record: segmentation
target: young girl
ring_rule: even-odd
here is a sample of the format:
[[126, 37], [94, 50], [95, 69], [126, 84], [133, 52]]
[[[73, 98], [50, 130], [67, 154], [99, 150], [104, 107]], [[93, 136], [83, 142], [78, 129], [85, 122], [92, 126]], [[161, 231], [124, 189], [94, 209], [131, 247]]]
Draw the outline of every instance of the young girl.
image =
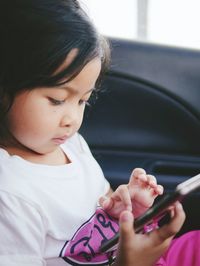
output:
[[[5, 0], [1, 2], [0, 17], [0, 31], [1, 35], [0, 50], [0, 112], [1, 116], [0, 133], [0, 231], [1, 235], [0, 248], [0, 266], [38, 266], [45, 265], [49, 266], [80, 265], [107, 265], [111, 263], [116, 266], [128, 266], [133, 265], [150, 266], [156, 262], [169, 245], [172, 238], [180, 228], [184, 220], [184, 213], [179, 203], [174, 205], [171, 222], [167, 225], [160, 229], [145, 235], [135, 235], [132, 225], [134, 216], [138, 216], [151, 206], [156, 196], [162, 194], [163, 188], [156, 183], [155, 178], [141, 169], [134, 170], [127, 185], [123, 185], [113, 192], [84, 140], [78, 133], [82, 121], [84, 110], [97, 82], [107, 65], [108, 57], [108, 47], [105, 40], [98, 34], [87, 16], [75, 0], [16, 0], [11, 5], [9, 1]], [[102, 254], [99, 250], [100, 245], [115, 234], [119, 228], [121, 233], [118, 251]]]

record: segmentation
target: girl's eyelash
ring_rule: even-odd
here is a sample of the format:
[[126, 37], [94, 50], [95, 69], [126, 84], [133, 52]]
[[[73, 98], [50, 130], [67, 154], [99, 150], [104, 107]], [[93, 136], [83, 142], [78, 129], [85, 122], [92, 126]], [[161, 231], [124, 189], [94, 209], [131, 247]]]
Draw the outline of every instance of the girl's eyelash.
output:
[[86, 100], [85, 105], [90, 107], [91, 105], [89, 101], [87, 101]]
[[79, 103], [80, 105], [85, 104], [87, 106], [91, 106], [89, 102], [89, 100], [80, 100]]
[[63, 101], [65, 100], [59, 100], [52, 98], [48, 97], [50, 98], [48, 98], [50, 102], [54, 105], [60, 105], [65, 102]]
[[[96, 89], [94, 89], [89, 99], [87, 100], [80, 100], [79, 103], [80, 105], [85, 104], [85, 105], [90, 107], [92, 103], [94, 103], [97, 98], [97, 94], [98, 90]], [[53, 105], [57, 106], [62, 104], [66, 101], [64, 100], [59, 100], [54, 98], [48, 97], [48, 99], [51, 103]]]
[[[66, 100], [58, 100], [50, 97], [48, 98], [51, 103], [52, 104], [56, 106], [59, 105], [63, 104], [65, 101]], [[80, 105], [85, 104], [87, 106], [91, 106], [91, 103], [90, 105], [89, 100], [80, 100], [79, 103]]]
[[99, 89], [95, 88], [92, 92], [92, 93], [89, 98], [89, 99], [84, 101], [83, 99], [83, 102], [85, 102], [85, 105], [91, 107], [92, 105], [93, 104], [94, 104], [98, 97], [97, 96]]

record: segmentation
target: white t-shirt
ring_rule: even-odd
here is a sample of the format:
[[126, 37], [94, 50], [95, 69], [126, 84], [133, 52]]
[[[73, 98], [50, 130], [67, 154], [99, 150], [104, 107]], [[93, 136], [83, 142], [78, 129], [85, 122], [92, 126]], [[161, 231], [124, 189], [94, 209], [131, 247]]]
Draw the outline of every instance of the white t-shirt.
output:
[[106, 180], [99, 165], [93, 157], [85, 141], [79, 134], [75, 134], [72, 138], [60, 146], [70, 159], [71, 163], [65, 165], [53, 166], [41, 164], [36, 164], [25, 160], [18, 156], [10, 156], [4, 149], [0, 149], [0, 266], [55, 266], [78, 265], [107, 265], [107, 255], [97, 254], [98, 248], [101, 242], [115, 234], [118, 228], [118, 224], [101, 209], [97, 207], [99, 197], [104, 194], [109, 190], [109, 184]]

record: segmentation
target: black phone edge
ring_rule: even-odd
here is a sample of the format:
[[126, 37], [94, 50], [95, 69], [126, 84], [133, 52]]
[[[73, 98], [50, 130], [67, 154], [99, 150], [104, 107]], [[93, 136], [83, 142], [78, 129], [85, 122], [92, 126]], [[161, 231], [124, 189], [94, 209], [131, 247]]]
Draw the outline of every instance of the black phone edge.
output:
[[[146, 223], [150, 222], [154, 217], [158, 217], [166, 211], [167, 207], [168, 207], [176, 201], [178, 200], [181, 201], [183, 197], [179, 192], [180, 191], [175, 191], [175, 192], [171, 194], [167, 194], [163, 195], [163, 197], [142, 215], [139, 217], [135, 219], [134, 224], [135, 232], [138, 233], [139, 233]], [[100, 250], [102, 252], [104, 252], [108, 250], [114, 246], [115, 245], [116, 245], [119, 239], [119, 234], [118, 232], [115, 236], [101, 245]]]

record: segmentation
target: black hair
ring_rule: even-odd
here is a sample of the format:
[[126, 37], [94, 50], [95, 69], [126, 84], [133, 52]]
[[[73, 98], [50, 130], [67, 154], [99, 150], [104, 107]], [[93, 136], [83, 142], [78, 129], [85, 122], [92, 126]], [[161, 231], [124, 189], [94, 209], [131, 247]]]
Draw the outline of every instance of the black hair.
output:
[[[102, 61], [102, 72], [105, 70], [109, 61], [109, 48], [106, 40], [98, 33], [90, 19], [81, 7], [78, 1], [72, 0], [0, 0], [0, 34], [1, 38], [0, 45], [0, 113], [1, 117], [0, 130], [0, 141], [4, 135], [5, 123], [5, 116], [12, 104], [16, 94], [25, 89], [27, 90], [42, 86], [51, 87], [58, 85], [65, 79], [69, 80], [76, 76], [89, 61], [96, 57], [100, 57]], [[77, 48], [78, 53], [74, 58], [70, 65], [58, 72], [56, 71], [62, 64], [70, 52], [73, 48]]]

